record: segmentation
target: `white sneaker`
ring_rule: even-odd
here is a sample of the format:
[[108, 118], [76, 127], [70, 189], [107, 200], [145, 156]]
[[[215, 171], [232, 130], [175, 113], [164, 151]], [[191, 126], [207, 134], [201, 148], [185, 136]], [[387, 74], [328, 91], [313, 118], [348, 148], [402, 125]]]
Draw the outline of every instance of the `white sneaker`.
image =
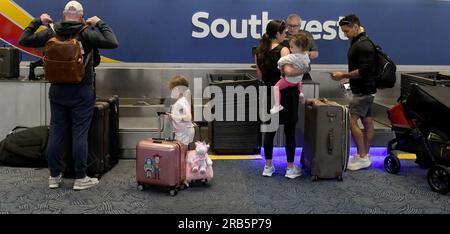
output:
[[347, 169], [352, 171], [367, 168], [371, 166], [371, 161], [369, 155], [368, 155], [364, 157], [360, 157], [359, 155], [355, 155], [349, 162], [347, 168]]
[[75, 179], [75, 182], [73, 188], [75, 190], [81, 190], [89, 188], [94, 186], [98, 184], [99, 182], [100, 181], [96, 178], [91, 178], [87, 176], [85, 178], [79, 179]]
[[360, 157], [360, 155], [359, 154], [355, 154], [351, 156], [350, 157], [348, 164], [352, 163], [354, 160], [358, 160], [356, 159]]
[[58, 188], [60, 184], [61, 182], [62, 184], [62, 176], [60, 173], [60, 175], [56, 177], [51, 177], [50, 175], [49, 180], [49, 188]]
[[296, 178], [300, 176], [301, 176], [301, 169], [295, 166], [292, 167], [294, 168], [287, 168], [286, 171], [285, 177], [292, 179]]
[[281, 105], [275, 105], [270, 109], [270, 113], [273, 114], [275, 114], [284, 109], [285, 108]]
[[272, 175], [275, 171], [275, 169], [273, 165], [271, 166], [265, 166], [263, 171], [262, 175], [267, 177], [271, 177]]

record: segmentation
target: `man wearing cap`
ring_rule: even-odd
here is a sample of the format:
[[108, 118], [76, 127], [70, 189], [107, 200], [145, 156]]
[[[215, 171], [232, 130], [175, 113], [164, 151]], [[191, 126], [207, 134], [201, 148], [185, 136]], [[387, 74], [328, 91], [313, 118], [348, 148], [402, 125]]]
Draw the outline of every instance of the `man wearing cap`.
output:
[[[88, 59], [85, 69], [85, 76], [81, 83], [77, 84], [52, 84], [49, 91], [50, 106], [51, 112], [50, 134], [48, 146], [48, 161], [50, 173], [49, 182], [49, 188], [58, 188], [61, 182], [61, 159], [63, 140], [66, 131], [70, 131], [69, 126], [72, 128], [72, 155], [75, 161], [75, 171], [76, 177], [73, 189], [80, 190], [94, 186], [99, 183], [98, 178], [91, 178], [86, 175], [88, 150], [88, 133], [93, 113], [96, 98], [93, 86], [93, 67], [92, 60]], [[34, 19], [24, 30], [19, 40], [20, 45], [28, 47], [43, 47], [49, 39], [57, 35], [64, 38], [75, 37], [79, 32], [78, 39], [81, 43], [84, 53], [85, 60], [91, 51], [98, 48], [112, 49], [118, 47], [118, 42], [111, 28], [104, 23], [99, 17], [95, 16], [89, 18], [84, 22], [82, 5], [76, 1], [69, 1], [65, 6], [63, 11], [64, 21], [53, 24], [53, 20], [48, 14], [44, 13], [38, 18]], [[42, 25], [51, 27], [39, 32], [35, 32]], [[82, 31], [81, 30], [87, 23], [90, 27]], [[71, 124], [67, 121], [71, 118]]]

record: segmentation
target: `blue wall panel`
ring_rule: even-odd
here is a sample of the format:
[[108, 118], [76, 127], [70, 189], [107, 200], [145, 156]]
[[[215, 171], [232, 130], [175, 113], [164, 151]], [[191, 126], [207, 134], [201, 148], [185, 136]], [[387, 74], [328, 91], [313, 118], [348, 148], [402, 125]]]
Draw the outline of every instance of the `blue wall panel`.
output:
[[[336, 24], [340, 17], [353, 13], [359, 16], [370, 37], [392, 56], [398, 64], [413, 65], [450, 65], [450, 29], [448, 25], [450, 21], [450, 1], [424, 0], [359, 0], [190, 0], [105, 0], [87, 1], [79, 1], [84, 5], [86, 17], [97, 15], [110, 25], [118, 36], [120, 47], [115, 50], [102, 50], [102, 54], [108, 57], [127, 62], [182, 63], [252, 63], [251, 46], [257, 45], [258, 40], [252, 37], [248, 23], [252, 15], [254, 19], [261, 21], [265, 13], [269, 19], [286, 18], [289, 13], [297, 13], [301, 15], [307, 26], [319, 22], [319, 27], [324, 27], [325, 31], [312, 33], [321, 39], [316, 40], [321, 56], [313, 62], [317, 64], [345, 64], [348, 41], [339, 37], [339, 29]], [[236, 38], [229, 34], [220, 39], [210, 33], [204, 38], [193, 38], [193, 32], [203, 32], [201, 28], [193, 24], [193, 16], [199, 12], [209, 15], [208, 19], [204, 18], [199, 19], [200, 24], [209, 28], [213, 22], [220, 23], [226, 21], [228, 26], [233, 18], [239, 26], [233, 31], [242, 32], [241, 22], [247, 22], [247, 36], [243, 38]], [[67, 1], [42, 0], [38, 1], [16, 0], [16, 3], [37, 18], [42, 12], [48, 12], [56, 21], [62, 18], [62, 9]], [[263, 28], [259, 24], [255, 29], [259, 36]], [[216, 31], [223, 32], [223, 26], [219, 25]]]

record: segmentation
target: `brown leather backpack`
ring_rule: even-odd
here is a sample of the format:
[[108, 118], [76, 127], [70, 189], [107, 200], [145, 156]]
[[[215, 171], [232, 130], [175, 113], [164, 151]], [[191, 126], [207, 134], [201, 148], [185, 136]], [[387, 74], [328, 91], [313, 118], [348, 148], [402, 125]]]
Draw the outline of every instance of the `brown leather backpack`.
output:
[[[89, 26], [85, 26], [73, 37], [67, 39], [56, 35], [47, 41], [45, 45], [45, 51], [43, 61], [43, 65], [46, 79], [55, 84], [78, 84], [84, 79], [86, 65], [83, 58], [81, 47], [81, 43], [77, 39], [79, 34]], [[88, 62], [92, 54], [90, 52], [86, 59]], [[52, 30], [54, 30], [52, 24], [51, 26]]]

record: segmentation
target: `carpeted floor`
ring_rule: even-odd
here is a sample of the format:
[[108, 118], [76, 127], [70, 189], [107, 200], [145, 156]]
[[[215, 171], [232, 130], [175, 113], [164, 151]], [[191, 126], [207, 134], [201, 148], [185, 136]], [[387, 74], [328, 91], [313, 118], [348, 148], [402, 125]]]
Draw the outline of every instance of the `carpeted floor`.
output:
[[310, 213], [374, 213], [378, 214], [391, 213], [450, 213], [450, 194], [442, 195], [431, 191], [426, 181], [426, 170], [420, 168], [410, 160], [403, 160], [401, 172], [397, 175], [390, 175], [383, 170], [383, 157], [373, 157], [374, 162], [371, 169], [345, 173], [343, 182], [329, 180], [312, 182], [307, 175], [291, 180], [284, 177], [285, 167], [285, 157], [280, 156], [273, 158], [277, 171], [272, 178], [261, 177], [264, 160], [214, 160], [215, 179], [206, 186], [194, 186], [180, 192], [173, 198], [163, 189], [150, 189], [138, 192], [135, 180], [135, 160], [122, 160], [109, 172], [103, 176], [98, 186], [84, 191], [72, 191], [73, 180], [65, 179], [62, 188], [52, 190], [47, 188], [48, 169], [40, 169], [0, 167], [0, 213], [100, 213], [117, 214], [130, 213], [177, 214], [184, 213], [207, 214], [211, 213], [220, 214], [263, 214], [282, 213], [287, 214]]

